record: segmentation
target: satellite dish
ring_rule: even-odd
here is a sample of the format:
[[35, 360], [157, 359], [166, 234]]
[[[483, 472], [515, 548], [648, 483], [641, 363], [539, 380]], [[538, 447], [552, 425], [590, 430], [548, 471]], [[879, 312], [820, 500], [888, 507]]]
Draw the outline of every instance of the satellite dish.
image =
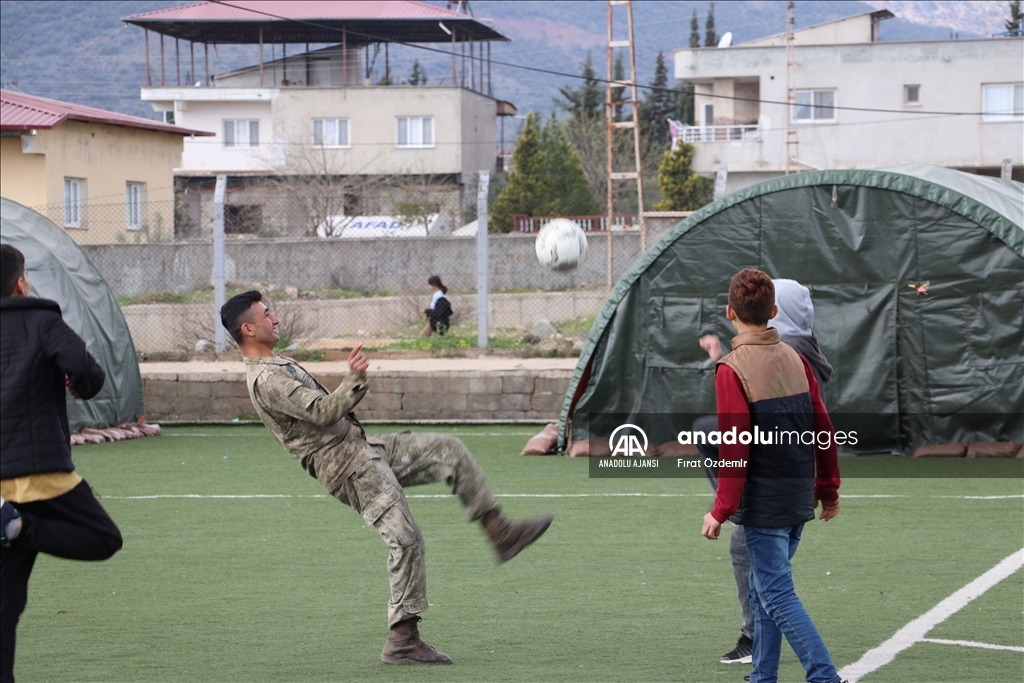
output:
[[726, 32], [719, 41], [717, 45], [718, 48], [726, 48], [730, 47], [732, 43], [733, 35], [731, 32]]

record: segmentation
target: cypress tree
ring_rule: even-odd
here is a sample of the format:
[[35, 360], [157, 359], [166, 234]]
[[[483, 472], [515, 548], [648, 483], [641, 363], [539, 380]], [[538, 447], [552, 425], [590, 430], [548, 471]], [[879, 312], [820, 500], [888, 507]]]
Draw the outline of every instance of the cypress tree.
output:
[[650, 83], [651, 89], [647, 91], [645, 98], [640, 110], [640, 122], [642, 134], [649, 137], [658, 147], [668, 147], [670, 140], [670, 133], [668, 127], [667, 118], [674, 118], [673, 93], [668, 87], [668, 70], [663, 51], [659, 51], [656, 58], [656, 64], [654, 78]]
[[710, 2], [705, 27], [705, 34], [704, 47], [716, 47], [718, 39], [716, 35], [714, 13], [714, 2]]
[[407, 83], [414, 86], [427, 84], [427, 76], [425, 71], [421, 66], [417, 58], [415, 59], [411, 71], [410, 77]]
[[559, 89], [562, 98], [554, 100], [555, 105], [567, 112], [575, 119], [581, 120], [603, 116], [603, 107], [604, 99], [603, 90], [597, 79], [589, 50], [581, 71], [583, 83], [580, 87], [576, 88], [567, 85]]
[[664, 198], [653, 207], [657, 211], [693, 211], [710, 202], [713, 198], [714, 182], [710, 179], [699, 176], [690, 167], [694, 149], [692, 144], [680, 142], [675, 149], [664, 153], [658, 174], [658, 184]]
[[561, 125], [553, 113], [541, 132], [541, 143], [544, 156], [544, 172], [548, 180], [548, 198], [542, 215], [558, 216], [577, 215], [592, 215], [598, 213], [598, 207], [591, 194], [578, 156], [570, 144]]
[[1004, 24], [1008, 33], [1013, 36], [1018, 36], [1022, 34], [1022, 19], [1021, 4], [1020, 0], [1014, 0], [1008, 2], [1010, 14], [1010, 18]]
[[514, 215], [545, 215], [550, 196], [551, 179], [547, 174], [545, 154], [542, 148], [542, 131], [538, 115], [531, 111], [527, 116], [524, 127], [518, 138], [516, 146], [512, 154], [513, 167], [508, 177], [508, 183], [502, 190], [490, 209], [489, 222], [489, 232], [506, 233], [514, 229]]
[[697, 10], [693, 9], [691, 21], [691, 30], [689, 40], [689, 46], [691, 49], [700, 47], [699, 21], [698, 20]]

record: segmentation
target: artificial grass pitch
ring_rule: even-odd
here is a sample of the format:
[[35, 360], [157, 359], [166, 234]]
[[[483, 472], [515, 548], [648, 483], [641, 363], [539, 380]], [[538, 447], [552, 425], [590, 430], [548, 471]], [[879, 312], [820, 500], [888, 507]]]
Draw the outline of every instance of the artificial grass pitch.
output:
[[[451, 667], [391, 667], [378, 661], [386, 633], [386, 546], [358, 515], [323, 492], [261, 427], [167, 427], [162, 437], [74, 448], [75, 461], [125, 535], [125, 548], [108, 562], [91, 564], [39, 556], [30, 586], [29, 604], [19, 626], [15, 675], [19, 682], [56, 681], [741, 681], [749, 667], [717, 663], [739, 636], [739, 613], [728, 555], [727, 533], [714, 543], [700, 537], [701, 518], [711, 505], [710, 488], [700, 479], [589, 479], [587, 460], [515, 456], [535, 430], [524, 426], [433, 427], [462, 438], [481, 462], [510, 517], [552, 512], [556, 521], [542, 540], [506, 565], [499, 565], [478, 526], [467, 524], [458, 503], [441, 484], [406, 490], [426, 540], [430, 605], [420, 629], [426, 640], [455, 659]], [[839, 667], [849, 664], [1022, 546], [1024, 495], [1021, 479], [851, 479], [844, 480], [841, 515], [831, 522], [809, 522], [794, 562], [795, 585]], [[863, 681], [1020, 681], [1024, 653], [919, 642]], [[933, 629], [928, 638], [1024, 647], [1020, 571]], [[789, 646], [784, 644], [780, 680], [803, 680], [803, 673]], [[377, 434], [402, 427], [373, 427]]]

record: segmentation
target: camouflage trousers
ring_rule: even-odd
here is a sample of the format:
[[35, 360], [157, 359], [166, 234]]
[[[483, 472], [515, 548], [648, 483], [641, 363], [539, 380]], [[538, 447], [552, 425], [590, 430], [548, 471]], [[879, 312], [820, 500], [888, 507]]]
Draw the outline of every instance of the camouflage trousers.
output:
[[388, 609], [388, 627], [427, 610], [424, 539], [411, 513], [403, 487], [445, 481], [461, 500], [469, 521], [476, 521], [495, 506], [495, 497], [474, 457], [459, 439], [445, 435], [402, 433], [367, 439], [364, 447], [376, 452], [330, 494], [354, 509], [377, 530], [389, 548], [388, 571], [391, 593]]

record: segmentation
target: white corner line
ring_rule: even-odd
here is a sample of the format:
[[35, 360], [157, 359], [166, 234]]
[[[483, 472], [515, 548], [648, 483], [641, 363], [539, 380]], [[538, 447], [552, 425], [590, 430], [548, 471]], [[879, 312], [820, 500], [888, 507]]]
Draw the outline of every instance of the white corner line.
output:
[[851, 683], [856, 683], [859, 679], [889, 663], [902, 651], [924, 640], [929, 631], [1000, 582], [1013, 574], [1024, 566], [1024, 549], [1013, 553], [989, 570], [943, 600], [926, 613], [908, 623], [882, 644], [866, 653], [856, 662], [845, 667], [838, 674]]
[[1016, 646], [1009, 646], [969, 641], [923, 638], [920, 642], [948, 645], [953, 645], [986, 649], [997, 650], [1006, 650], [1024, 653], [1024, 647]]

